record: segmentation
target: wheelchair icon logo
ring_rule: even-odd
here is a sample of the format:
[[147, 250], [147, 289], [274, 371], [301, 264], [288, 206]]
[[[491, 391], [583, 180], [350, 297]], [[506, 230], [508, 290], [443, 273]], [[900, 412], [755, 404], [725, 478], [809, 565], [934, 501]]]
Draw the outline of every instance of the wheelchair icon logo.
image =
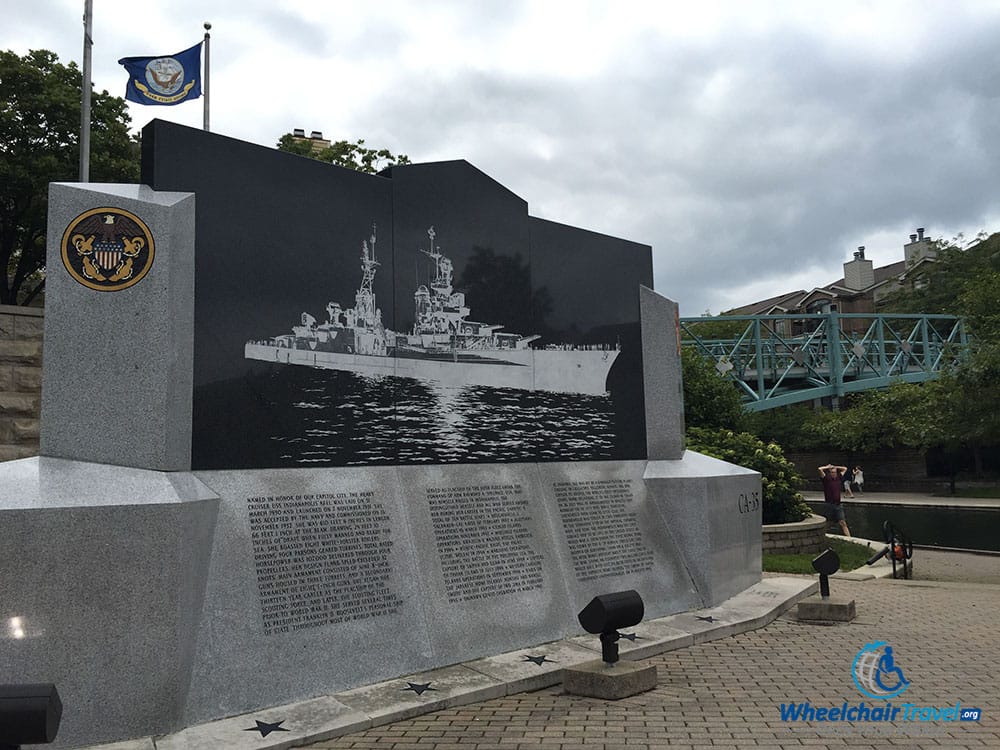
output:
[[866, 645], [856, 654], [852, 667], [852, 676], [855, 684], [861, 693], [873, 699], [887, 700], [902, 694], [911, 684], [904, 676], [902, 669], [896, 665], [893, 648], [884, 641], [877, 641]]

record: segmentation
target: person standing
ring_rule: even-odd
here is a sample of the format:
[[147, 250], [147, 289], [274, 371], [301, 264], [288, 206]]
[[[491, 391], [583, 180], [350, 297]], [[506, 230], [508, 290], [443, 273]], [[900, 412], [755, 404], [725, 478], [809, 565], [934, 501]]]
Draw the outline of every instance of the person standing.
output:
[[857, 488], [859, 493], [863, 495], [864, 474], [861, 466], [859, 465], [854, 467], [853, 472], [853, 478], [854, 484]]
[[846, 520], [841, 498], [841, 490], [847, 470], [847, 466], [837, 466], [829, 464], [818, 467], [822, 480], [828, 520], [839, 524], [844, 536], [851, 537]]
[[843, 470], [842, 478], [843, 482], [843, 491], [847, 493], [848, 497], [853, 499], [854, 497], [852, 486], [853, 476], [852, 470], [846, 467], [838, 467]]

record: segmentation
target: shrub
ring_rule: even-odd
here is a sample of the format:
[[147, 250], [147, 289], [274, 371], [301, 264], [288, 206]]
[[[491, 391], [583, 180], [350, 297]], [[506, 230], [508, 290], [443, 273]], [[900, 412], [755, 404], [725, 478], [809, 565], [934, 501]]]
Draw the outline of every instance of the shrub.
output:
[[761, 473], [763, 523], [768, 524], [799, 521], [809, 516], [810, 510], [798, 490], [803, 483], [793, 464], [784, 457], [781, 447], [775, 443], [766, 443], [750, 433], [694, 427], [687, 430], [687, 448]]
[[692, 347], [683, 347], [682, 352], [682, 371], [685, 422], [689, 427], [743, 429], [748, 415], [743, 405], [740, 392], [732, 380], [720, 377], [713, 364], [703, 357]]

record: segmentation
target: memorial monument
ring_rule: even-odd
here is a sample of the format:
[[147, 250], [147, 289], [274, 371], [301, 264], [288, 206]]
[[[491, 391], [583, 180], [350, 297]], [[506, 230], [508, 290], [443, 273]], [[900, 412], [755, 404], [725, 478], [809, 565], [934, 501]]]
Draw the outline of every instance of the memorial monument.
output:
[[760, 513], [738, 499], [761, 490], [754, 472], [684, 450], [677, 305], [653, 292], [650, 247], [529, 216], [526, 202], [465, 161], [400, 166], [368, 175], [156, 120], [144, 129], [140, 185], [52, 184], [50, 192], [41, 457], [0, 465], [0, 657], [6, 682], [55, 682], [65, 706], [57, 745], [68, 747], [173, 732], [181, 727], [576, 634], [578, 609], [600, 593], [631, 588], [641, 594], [648, 618], [714, 605], [760, 580]]

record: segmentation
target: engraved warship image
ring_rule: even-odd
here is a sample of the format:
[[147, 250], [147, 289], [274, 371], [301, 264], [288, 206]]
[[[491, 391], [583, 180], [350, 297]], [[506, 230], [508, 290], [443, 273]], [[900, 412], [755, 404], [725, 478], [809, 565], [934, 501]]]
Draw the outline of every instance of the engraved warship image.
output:
[[397, 376], [452, 385], [469, 385], [595, 395], [607, 393], [606, 378], [619, 353], [618, 345], [589, 346], [551, 345], [537, 349], [529, 345], [540, 336], [501, 332], [503, 326], [470, 321], [464, 293], [453, 290], [453, 264], [434, 243], [435, 233], [433, 226], [428, 231], [430, 250], [419, 250], [434, 262], [434, 275], [429, 287], [421, 284], [414, 293], [415, 320], [411, 333], [397, 333], [383, 327], [381, 311], [376, 305], [373, 284], [378, 263], [375, 259], [376, 233], [362, 243], [362, 277], [353, 308], [343, 308], [335, 301], [326, 305], [327, 320], [320, 324], [310, 313], [302, 313], [301, 324], [293, 327], [291, 333], [245, 343], [245, 358], [264, 361], [351, 372], [365, 376]]

